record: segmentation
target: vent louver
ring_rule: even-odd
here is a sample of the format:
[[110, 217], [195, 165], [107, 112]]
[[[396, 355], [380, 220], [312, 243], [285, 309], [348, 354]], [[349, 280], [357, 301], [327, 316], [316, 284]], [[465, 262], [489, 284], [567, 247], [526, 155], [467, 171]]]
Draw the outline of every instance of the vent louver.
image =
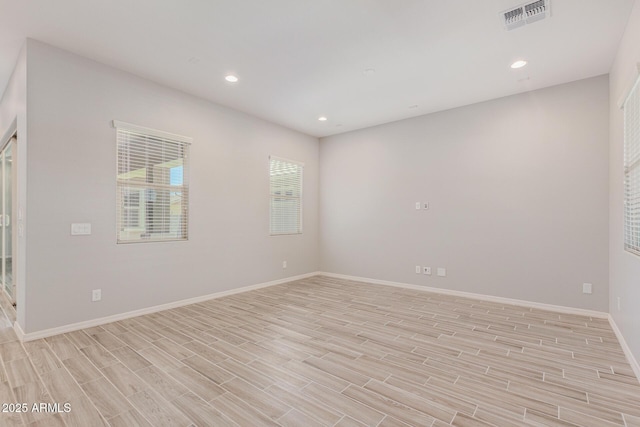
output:
[[538, 1], [529, 2], [502, 12], [500, 15], [504, 26], [507, 31], [535, 22], [550, 16], [550, 0], [536, 0]]

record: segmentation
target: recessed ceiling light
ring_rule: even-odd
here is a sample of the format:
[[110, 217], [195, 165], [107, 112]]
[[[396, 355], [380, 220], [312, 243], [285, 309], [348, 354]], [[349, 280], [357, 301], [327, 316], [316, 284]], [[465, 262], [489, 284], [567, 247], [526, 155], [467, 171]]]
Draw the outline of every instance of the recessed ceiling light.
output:
[[375, 74], [375, 71], [377, 71], [373, 68], [368, 68], [363, 71], [364, 76], [365, 75], [370, 75], [368, 76]]
[[527, 61], [523, 60], [518, 60], [511, 64], [511, 68], [514, 69], [518, 69], [524, 67], [526, 64], [527, 66]]
[[321, 116], [317, 119], [320, 121], [326, 121], [328, 120], [327, 117], [323, 116]]
[[417, 106], [419, 105], [415, 104], [408, 107], [410, 109], [415, 109], [419, 107]]
[[234, 75], [228, 75], [224, 77], [227, 82], [234, 83], [238, 82], [238, 77], [237, 77]]

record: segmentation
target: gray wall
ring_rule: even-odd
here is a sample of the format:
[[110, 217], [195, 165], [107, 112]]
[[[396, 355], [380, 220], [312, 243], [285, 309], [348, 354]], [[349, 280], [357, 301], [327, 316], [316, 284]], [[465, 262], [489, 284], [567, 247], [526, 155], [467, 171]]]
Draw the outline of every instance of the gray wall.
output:
[[[319, 144], [317, 139], [202, 100], [35, 41], [28, 40], [29, 95], [27, 269], [27, 319], [22, 326], [26, 333], [310, 272], [318, 270], [318, 166]], [[188, 242], [154, 243], [117, 245], [115, 220], [116, 134], [110, 123], [113, 119], [192, 137], [190, 183], [190, 233]], [[270, 154], [305, 162], [304, 189], [304, 235], [270, 237], [268, 227], [269, 199], [268, 158]], [[74, 222], [91, 222], [93, 234], [89, 236], [70, 236], [70, 224]], [[91, 303], [91, 289], [102, 288], [102, 302]], [[282, 269], [282, 260], [288, 260], [288, 269]]]
[[[320, 252], [323, 271], [587, 309], [606, 311], [608, 306], [608, 77], [601, 76], [594, 78], [321, 139], [320, 152]], [[434, 267], [432, 276], [415, 275], [415, 265]], [[582, 282], [593, 283], [593, 295], [582, 294]], [[417, 211], [414, 206], [417, 201], [430, 202], [430, 209]], [[436, 277], [435, 267], [446, 267], [447, 277]]]
[[[610, 312], [636, 359], [640, 361], [640, 258], [625, 251], [623, 247], [623, 162], [624, 125], [623, 113], [618, 104], [638, 76], [638, 68], [640, 60], [640, 2], [636, 1], [635, 6], [629, 19], [626, 30], [610, 73], [610, 231]], [[617, 298], [621, 299], [621, 311], [617, 307]]]

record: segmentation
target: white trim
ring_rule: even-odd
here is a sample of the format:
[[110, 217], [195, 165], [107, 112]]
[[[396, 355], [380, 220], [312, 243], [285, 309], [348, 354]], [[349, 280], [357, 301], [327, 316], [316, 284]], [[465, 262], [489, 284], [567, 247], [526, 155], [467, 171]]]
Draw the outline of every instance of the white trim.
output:
[[278, 156], [270, 155], [269, 158], [269, 160], [276, 160], [291, 163], [304, 167], [306, 163], [298, 161], [289, 159], [287, 158], [280, 157]]
[[0, 149], [2, 148], [9, 143], [10, 139], [16, 136], [17, 134], [17, 118], [14, 118], [0, 140]]
[[13, 325], [13, 328], [17, 336], [19, 341], [23, 341], [25, 336], [25, 334], [21, 327], [16, 320]]
[[61, 326], [29, 333], [24, 333], [16, 321], [14, 325], [14, 329], [20, 340], [26, 342], [74, 331], [118, 321], [130, 318], [201, 302], [226, 296], [281, 284], [319, 275], [319, 271], [285, 278], [262, 283], [201, 296], [168, 303], [95, 319]]
[[640, 382], [640, 366], [638, 362], [635, 358], [624, 337], [622, 333], [615, 322], [614, 318], [609, 314], [608, 319], [611, 326], [625, 354], [626, 358], [639, 382]]
[[117, 120], [113, 120], [112, 124], [114, 128], [158, 137], [171, 140], [190, 144], [193, 142], [193, 138], [181, 135], [171, 133], [155, 129], [140, 126]]
[[626, 102], [629, 96], [635, 87], [639, 80], [640, 74], [640, 63], [636, 64], [636, 69], [630, 82], [626, 85], [624, 90], [617, 103], [619, 109], [623, 109]]
[[376, 284], [398, 287], [442, 294], [462, 297], [475, 299], [492, 302], [501, 303], [562, 313], [587, 316], [595, 318], [608, 319], [610, 315], [605, 312], [555, 305], [501, 297], [473, 293], [467, 292], [416, 285], [397, 282], [373, 279], [332, 273], [320, 272], [319, 274], [323, 276]]

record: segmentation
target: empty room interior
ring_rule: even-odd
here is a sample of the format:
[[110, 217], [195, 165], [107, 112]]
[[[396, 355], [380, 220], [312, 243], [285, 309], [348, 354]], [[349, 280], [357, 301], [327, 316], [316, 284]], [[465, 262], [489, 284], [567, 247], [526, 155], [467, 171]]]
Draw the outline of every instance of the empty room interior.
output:
[[209, 1], [133, 0], [92, 1], [0, 0], [0, 426], [336, 426], [496, 426], [640, 427], [640, 0], [459, 0], [213, 0]]

